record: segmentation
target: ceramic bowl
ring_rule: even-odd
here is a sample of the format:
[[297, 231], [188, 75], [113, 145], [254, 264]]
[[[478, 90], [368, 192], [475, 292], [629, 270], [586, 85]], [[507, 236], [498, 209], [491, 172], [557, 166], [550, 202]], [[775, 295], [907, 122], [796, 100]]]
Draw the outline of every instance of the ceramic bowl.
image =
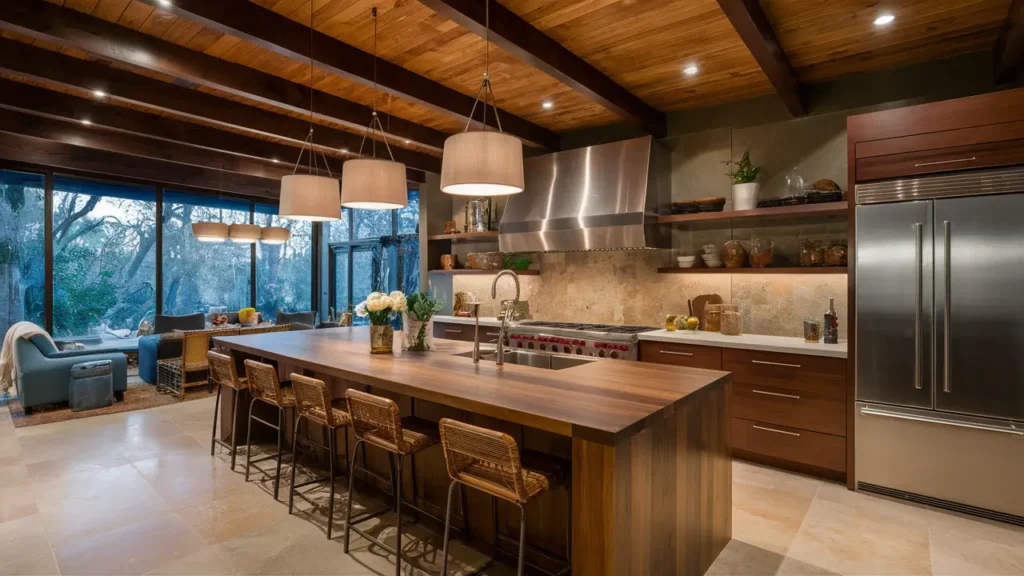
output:
[[704, 254], [702, 258], [705, 264], [710, 268], [718, 268], [723, 266], [723, 262], [720, 256], [716, 255], [710, 255]]

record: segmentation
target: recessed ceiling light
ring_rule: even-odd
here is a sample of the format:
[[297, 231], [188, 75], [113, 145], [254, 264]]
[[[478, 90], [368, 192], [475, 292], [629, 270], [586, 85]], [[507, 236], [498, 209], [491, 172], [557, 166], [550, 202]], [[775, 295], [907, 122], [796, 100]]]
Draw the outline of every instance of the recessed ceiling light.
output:
[[172, 3], [168, 0], [159, 0], [159, 4], [163, 7], [168, 8], [172, 6]]
[[407, 139], [403, 142], [405, 142], [405, 144], [411, 144], [411, 140]]
[[683, 69], [683, 73], [688, 76], [694, 76], [699, 72], [699, 68], [695, 65], [688, 65]]
[[885, 26], [891, 24], [895, 20], [895, 16], [889, 13], [885, 13], [877, 17], [874, 21], [875, 26]]
[[107, 95], [104, 91], [100, 90], [93, 90], [92, 94], [97, 98], [105, 98]]
[[82, 119], [81, 122], [84, 125], [91, 125], [92, 123], [90, 120], [86, 119]]
[[275, 158], [272, 158], [272, 162], [277, 163], [281, 162], [278, 160], [280, 159]]
[[348, 148], [341, 148], [340, 151], [345, 154], [348, 154], [349, 152]]
[[549, 101], [544, 101], [541, 106], [545, 109], [552, 109], [553, 107], [553, 102]]

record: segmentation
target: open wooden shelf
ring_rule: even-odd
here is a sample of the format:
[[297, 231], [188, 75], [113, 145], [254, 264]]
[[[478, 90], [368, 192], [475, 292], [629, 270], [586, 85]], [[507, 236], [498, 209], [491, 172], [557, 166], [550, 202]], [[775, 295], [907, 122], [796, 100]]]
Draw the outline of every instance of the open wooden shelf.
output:
[[486, 232], [470, 232], [454, 234], [428, 235], [428, 241], [478, 241], [497, 240], [499, 233], [496, 231], [488, 231]]
[[702, 267], [686, 268], [672, 267], [670, 268], [659, 268], [657, 273], [668, 274], [847, 274], [847, 267], [780, 267], [758, 268], [747, 267], [743, 268], [712, 268]]
[[657, 220], [658, 224], [676, 224], [694, 222], [702, 222], [744, 220], [791, 219], [833, 216], [846, 216], [848, 212], [848, 201], [838, 202], [794, 205], [738, 211], [706, 212], [691, 214], [683, 214], [659, 216]]
[[[456, 269], [454, 270], [430, 270], [429, 274], [456, 275], [495, 275], [503, 270], [487, 270], [465, 269]], [[540, 270], [532, 269], [526, 270], [515, 270], [514, 272], [520, 276], [534, 276], [540, 274]]]

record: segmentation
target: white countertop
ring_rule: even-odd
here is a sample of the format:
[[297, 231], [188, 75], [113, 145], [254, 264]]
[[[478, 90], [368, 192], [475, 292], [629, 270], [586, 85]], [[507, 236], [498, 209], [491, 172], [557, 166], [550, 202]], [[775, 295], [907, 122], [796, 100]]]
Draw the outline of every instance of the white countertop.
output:
[[[455, 316], [436, 315], [432, 318], [434, 322], [440, 322], [456, 324], [471, 325], [475, 325], [475, 319], [471, 317]], [[480, 317], [480, 326], [495, 327], [500, 326], [500, 322], [497, 318], [491, 317]]]
[[651, 341], [700, 345], [752, 350], [843, 358], [847, 358], [847, 343], [844, 339], [837, 344], [806, 343], [803, 338], [748, 334], [737, 336], [729, 336], [714, 332], [692, 331], [669, 331], [662, 329], [639, 334], [640, 341]]

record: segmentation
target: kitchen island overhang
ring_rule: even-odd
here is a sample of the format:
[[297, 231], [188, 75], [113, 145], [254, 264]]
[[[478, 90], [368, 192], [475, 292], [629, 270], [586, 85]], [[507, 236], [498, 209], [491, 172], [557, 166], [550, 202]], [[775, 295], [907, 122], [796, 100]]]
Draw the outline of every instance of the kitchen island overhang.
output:
[[[557, 371], [510, 364], [502, 366], [458, 356], [472, 349], [471, 343], [437, 340], [431, 352], [396, 355], [369, 355], [369, 329], [356, 327], [215, 338], [215, 344], [230, 350], [237, 357], [258, 357], [276, 361], [285, 376], [292, 370], [322, 377], [332, 386], [334, 398], [342, 398], [346, 387], [367, 387], [570, 438], [572, 447], [572, 546], [573, 574], [703, 574], [731, 536], [730, 373], [609, 359]], [[444, 474], [424, 473], [421, 492], [435, 494], [446, 485]], [[439, 482], [442, 486], [425, 488], [423, 482]]]

